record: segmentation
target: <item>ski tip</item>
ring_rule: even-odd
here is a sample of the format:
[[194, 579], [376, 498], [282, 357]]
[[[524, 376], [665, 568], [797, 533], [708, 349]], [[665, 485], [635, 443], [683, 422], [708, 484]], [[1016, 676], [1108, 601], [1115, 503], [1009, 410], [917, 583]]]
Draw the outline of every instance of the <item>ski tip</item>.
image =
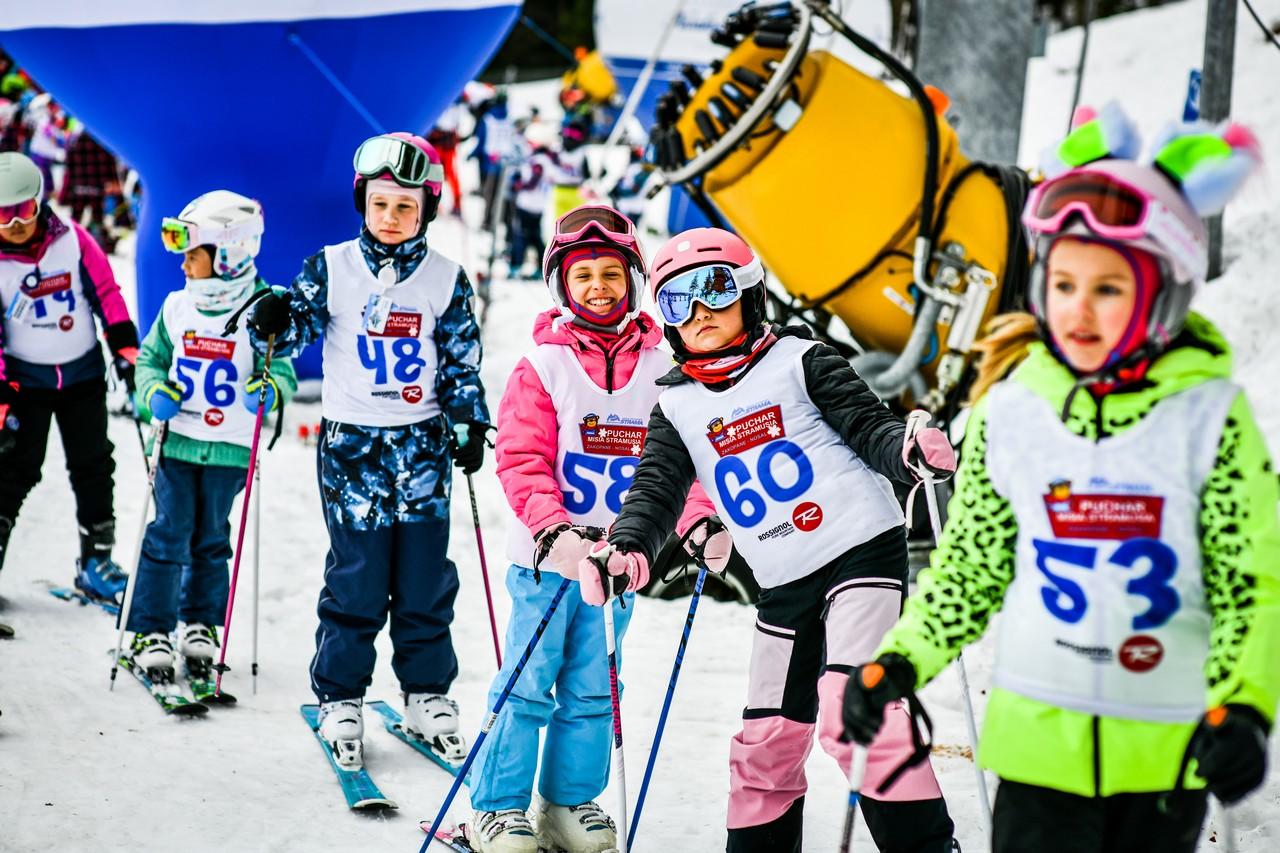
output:
[[198, 702], [192, 702], [174, 706], [168, 710], [171, 715], [182, 717], [195, 717], [202, 716], [208, 713], [209, 709], [208, 707]]
[[352, 809], [358, 811], [369, 811], [374, 812], [398, 809], [398, 804], [391, 800], [384, 798], [372, 798], [358, 801], [351, 806]]

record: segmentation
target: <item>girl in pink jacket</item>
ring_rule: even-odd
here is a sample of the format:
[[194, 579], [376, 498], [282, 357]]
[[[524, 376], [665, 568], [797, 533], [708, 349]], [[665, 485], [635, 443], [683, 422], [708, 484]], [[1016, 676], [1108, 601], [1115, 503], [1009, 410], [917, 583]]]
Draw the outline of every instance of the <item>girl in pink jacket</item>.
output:
[[[536, 317], [533, 334], [535, 346], [510, 375], [499, 410], [496, 446], [497, 473], [518, 521], [509, 530], [507, 587], [514, 601], [505, 644], [518, 649], [528, 642], [563, 579], [577, 580], [577, 565], [612, 522], [628, 489], [647, 435], [646, 422], [659, 394], [655, 381], [672, 367], [670, 354], [656, 348], [664, 340], [661, 326], [638, 308], [647, 270], [631, 222], [611, 207], [587, 205], [563, 215], [543, 260], [543, 273], [556, 306]], [[593, 592], [588, 579], [569, 587], [476, 760], [469, 785], [475, 816], [467, 834], [472, 846], [486, 853], [534, 853], [539, 847], [583, 853], [613, 849], [617, 843], [613, 822], [593, 800], [605, 789], [610, 763], [611, 705], [602, 608], [583, 605]], [[696, 483], [677, 531], [703, 546], [709, 569], [721, 571], [729, 555], [711, 504]], [[648, 564], [625, 595], [612, 603], [619, 646], [633, 609], [634, 591], [648, 580]], [[539, 729], [546, 727], [539, 778], [540, 807], [535, 831], [528, 815], [539, 757]], [[510, 655], [490, 688], [491, 706], [507, 682], [516, 657]]]

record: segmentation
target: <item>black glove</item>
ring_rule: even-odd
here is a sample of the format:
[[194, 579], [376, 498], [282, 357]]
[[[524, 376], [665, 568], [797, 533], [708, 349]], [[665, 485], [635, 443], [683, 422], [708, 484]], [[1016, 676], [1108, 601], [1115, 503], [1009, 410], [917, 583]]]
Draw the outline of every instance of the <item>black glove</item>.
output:
[[19, 388], [18, 383], [0, 381], [0, 457], [12, 450], [16, 442], [15, 432], [18, 427], [18, 420], [10, 412], [11, 406], [17, 402]]
[[107, 326], [105, 336], [112, 355], [112, 367], [130, 395], [136, 391], [134, 379], [134, 366], [138, 357], [139, 345], [137, 330], [132, 321], [124, 321]]
[[272, 291], [255, 302], [249, 314], [247, 322], [264, 338], [273, 335], [280, 336], [290, 327], [291, 317], [288, 302], [285, 298]]
[[1225, 804], [1233, 804], [1263, 784], [1267, 766], [1267, 736], [1270, 725], [1257, 710], [1247, 705], [1230, 704], [1209, 711], [1203, 716], [1191, 739], [1188, 750], [1198, 763], [1197, 774], [1206, 781], [1209, 791]]
[[464, 474], [472, 475], [482, 467], [485, 448], [485, 434], [492, 427], [488, 424], [474, 421], [465, 424], [465, 430], [455, 427], [450, 439], [450, 451], [455, 467], [461, 468]]
[[879, 731], [883, 723], [885, 706], [913, 694], [916, 681], [916, 671], [911, 662], [900, 654], [888, 653], [880, 656], [876, 661], [854, 669], [847, 684], [843, 704], [844, 741], [852, 740], [862, 745], [869, 745]]

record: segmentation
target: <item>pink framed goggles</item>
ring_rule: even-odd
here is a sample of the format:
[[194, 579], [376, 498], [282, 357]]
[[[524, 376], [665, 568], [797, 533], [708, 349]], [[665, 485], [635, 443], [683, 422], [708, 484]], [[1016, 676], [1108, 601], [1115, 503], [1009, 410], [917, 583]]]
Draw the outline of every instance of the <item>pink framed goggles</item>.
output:
[[601, 236], [611, 241], [627, 247], [634, 247], [636, 243], [635, 229], [633, 224], [627, 217], [610, 207], [602, 205], [583, 205], [567, 212], [555, 222], [554, 241], [560, 244], [574, 242], [584, 237], [590, 230], [594, 230]]
[[1059, 233], [1072, 215], [1080, 215], [1087, 227], [1100, 238], [1120, 241], [1131, 241], [1149, 238], [1167, 252], [1173, 261], [1200, 278], [1207, 268], [1207, 252], [1194, 233], [1163, 203], [1137, 187], [1106, 173], [1078, 170], [1041, 183], [1032, 191], [1021, 221], [1033, 232], [1050, 235]]
[[39, 213], [40, 205], [39, 199], [32, 198], [10, 205], [0, 206], [0, 228], [9, 228], [15, 225], [26, 225], [33, 221]]

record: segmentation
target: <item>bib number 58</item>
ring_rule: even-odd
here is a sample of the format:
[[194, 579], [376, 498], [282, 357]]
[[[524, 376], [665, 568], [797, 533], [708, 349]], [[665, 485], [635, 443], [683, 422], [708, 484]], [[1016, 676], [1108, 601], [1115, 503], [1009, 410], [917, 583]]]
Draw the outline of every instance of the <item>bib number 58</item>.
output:
[[563, 464], [563, 474], [565, 482], [572, 489], [563, 491], [564, 506], [568, 511], [577, 515], [584, 515], [592, 511], [599, 501], [600, 479], [606, 480], [604, 499], [606, 507], [613, 513], [620, 513], [626, 491], [630, 488], [639, 460], [634, 457], [617, 457], [611, 461], [603, 457], [566, 451]]
[[[715, 485], [722, 499], [727, 513], [735, 524], [743, 528], [751, 528], [763, 521], [768, 511], [767, 498], [778, 503], [791, 502], [803, 494], [813, 485], [814, 477], [812, 464], [800, 447], [793, 442], [783, 439], [768, 444], [757, 459], [754, 476], [744, 461], [736, 456], [727, 456], [719, 460], [714, 469]], [[788, 461], [780, 462], [783, 468], [791, 468], [794, 478], [789, 485], [780, 484], [775, 474], [775, 463], [781, 457]], [[748, 486], [754, 481], [758, 481], [760, 490]]]

